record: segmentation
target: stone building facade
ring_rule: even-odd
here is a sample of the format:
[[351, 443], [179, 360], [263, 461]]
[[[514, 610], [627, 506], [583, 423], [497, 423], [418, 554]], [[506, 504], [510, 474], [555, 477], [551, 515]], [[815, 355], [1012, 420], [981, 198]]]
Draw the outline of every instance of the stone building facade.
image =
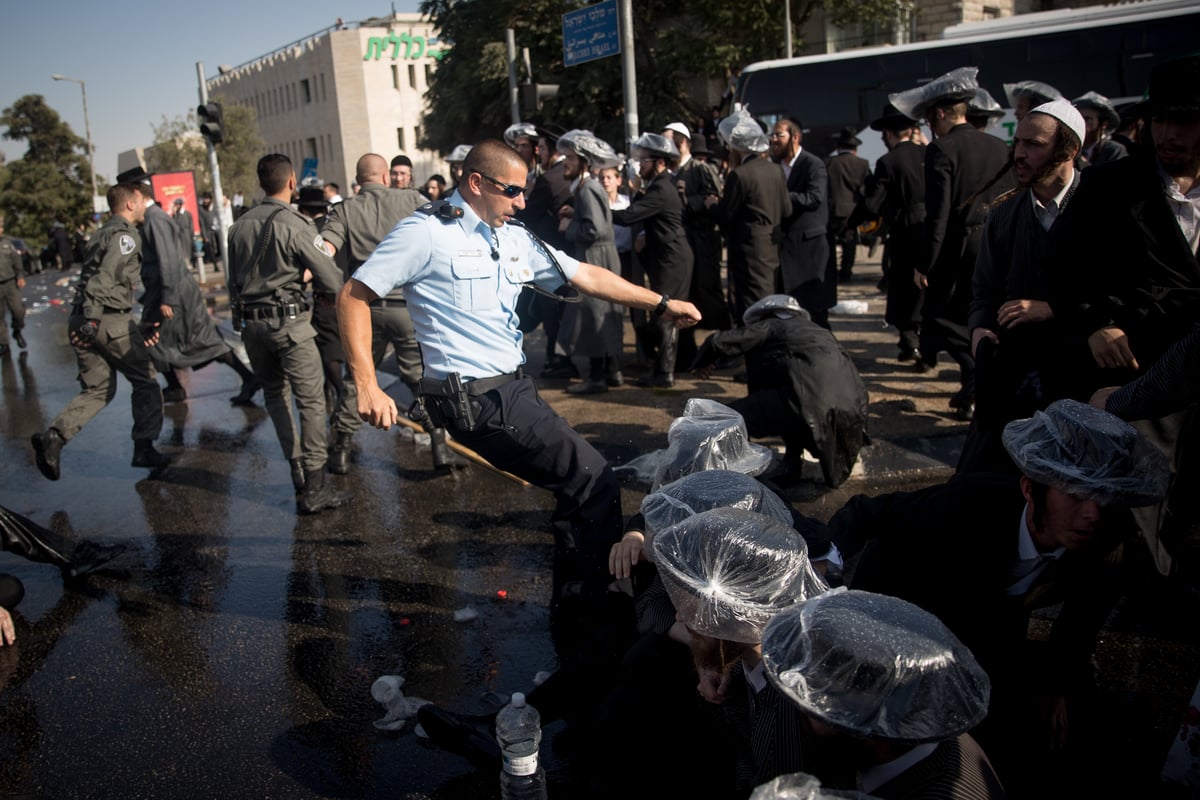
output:
[[425, 94], [444, 48], [430, 22], [419, 14], [400, 13], [351, 25], [338, 25], [286, 45], [237, 67], [225, 68], [206, 82], [211, 99], [248, 105], [255, 109], [260, 133], [269, 151], [289, 155], [301, 177], [306, 162], [315, 159], [318, 178], [339, 183], [344, 196], [349, 194], [358, 157], [372, 151], [389, 160], [402, 152], [413, 161], [414, 185], [419, 185], [433, 173], [447, 174], [447, 167], [440, 154], [417, 148], [426, 107]]

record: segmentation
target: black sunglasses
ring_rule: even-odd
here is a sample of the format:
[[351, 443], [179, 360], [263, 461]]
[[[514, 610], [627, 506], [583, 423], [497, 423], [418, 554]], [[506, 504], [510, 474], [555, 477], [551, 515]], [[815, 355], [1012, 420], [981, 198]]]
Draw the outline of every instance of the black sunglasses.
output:
[[514, 184], [506, 184], [492, 177], [486, 175], [481, 172], [475, 171], [475, 175], [476, 173], [497, 187], [503, 195], [509, 198], [514, 198], [523, 193], [525, 187]]

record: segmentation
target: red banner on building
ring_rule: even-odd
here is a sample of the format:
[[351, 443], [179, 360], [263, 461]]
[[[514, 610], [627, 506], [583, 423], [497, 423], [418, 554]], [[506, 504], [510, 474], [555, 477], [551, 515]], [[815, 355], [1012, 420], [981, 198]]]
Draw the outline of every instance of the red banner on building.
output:
[[190, 213], [192, 220], [193, 236], [200, 234], [198, 206], [194, 176], [192, 171], [161, 173], [150, 176], [155, 198], [164, 210], [174, 218], [177, 211], [175, 202], [178, 198], [183, 200], [182, 208]]

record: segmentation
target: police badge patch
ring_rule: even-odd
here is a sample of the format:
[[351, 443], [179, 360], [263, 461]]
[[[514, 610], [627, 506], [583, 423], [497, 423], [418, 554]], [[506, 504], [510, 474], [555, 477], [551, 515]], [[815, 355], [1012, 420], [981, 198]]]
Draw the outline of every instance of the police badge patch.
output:
[[321, 235], [317, 234], [314, 239], [313, 243], [316, 248], [324, 255], [328, 255], [328, 252], [325, 246], [325, 242]]
[[120, 251], [122, 255], [128, 255], [135, 251], [137, 246], [134, 239], [130, 236], [126, 234], [120, 235], [119, 244]]

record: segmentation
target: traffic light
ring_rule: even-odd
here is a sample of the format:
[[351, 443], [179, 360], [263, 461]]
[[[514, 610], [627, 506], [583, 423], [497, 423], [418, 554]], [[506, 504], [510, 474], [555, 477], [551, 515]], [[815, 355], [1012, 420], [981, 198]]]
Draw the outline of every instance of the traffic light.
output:
[[519, 96], [522, 113], [527, 116], [534, 116], [540, 111], [545, 101], [556, 96], [559, 88], [557, 84], [526, 83], [519, 85]]
[[223, 112], [220, 102], [209, 102], [198, 106], [197, 111], [200, 122], [200, 131], [206, 139], [215, 145], [223, 142]]

